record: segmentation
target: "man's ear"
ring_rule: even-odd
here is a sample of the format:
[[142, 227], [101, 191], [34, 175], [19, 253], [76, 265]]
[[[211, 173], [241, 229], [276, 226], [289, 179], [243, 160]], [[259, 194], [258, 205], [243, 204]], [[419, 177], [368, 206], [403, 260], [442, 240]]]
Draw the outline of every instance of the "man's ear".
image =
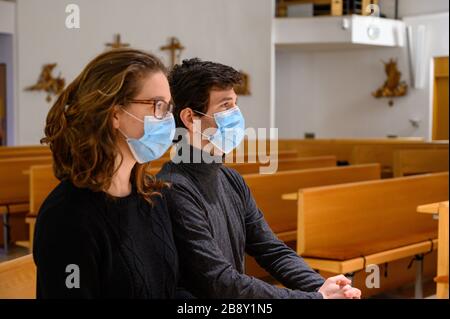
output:
[[120, 119], [121, 108], [119, 106], [115, 105], [114, 107], [113, 105], [112, 123], [113, 128], [116, 129], [120, 128], [120, 124], [119, 117]]
[[192, 130], [193, 129], [194, 113], [191, 108], [184, 108], [180, 113], [180, 119], [188, 130]]

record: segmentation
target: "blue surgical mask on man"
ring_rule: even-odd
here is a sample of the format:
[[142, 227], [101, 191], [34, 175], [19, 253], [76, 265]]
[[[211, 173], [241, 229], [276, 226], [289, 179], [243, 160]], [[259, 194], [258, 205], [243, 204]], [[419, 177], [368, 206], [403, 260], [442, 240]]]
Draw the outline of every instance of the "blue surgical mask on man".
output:
[[163, 119], [158, 119], [153, 116], [145, 116], [143, 120], [123, 109], [125, 113], [144, 124], [144, 135], [138, 139], [128, 137], [120, 130], [125, 137], [131, 151], [137, 162], [141, 164], [149, 162], [158, 159], [165, 153], [172, 143], [175, 133], [175, 122], [172, 113], [168, 113]]
[[234, 149], [241, 143], [245, 136], [245, 120], [238, 106], [221, 112], [216, 113], [212, 116], [195, 110], [195, 112], [214, 119], [218, 128], [215, 133], [209, 136], [201, 132], [200, 133], [207, 138], [217, 148], [226, 154], [230, 153]]

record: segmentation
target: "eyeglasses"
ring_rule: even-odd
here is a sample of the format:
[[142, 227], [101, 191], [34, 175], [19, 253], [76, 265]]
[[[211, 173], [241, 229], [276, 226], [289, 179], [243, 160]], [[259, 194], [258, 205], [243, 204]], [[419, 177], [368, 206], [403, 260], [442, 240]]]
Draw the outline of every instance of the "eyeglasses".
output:
[[172, 113], [173, 111], [173, 107], [174, 107], [172, 102], [167, 102], [163, 100], [131, 100], [128, 102], [132, 103], [150, 105], [153, 107], [154, 114], [155, 118], [160, 119], [161, 119], [165, 118], [168, 113]]

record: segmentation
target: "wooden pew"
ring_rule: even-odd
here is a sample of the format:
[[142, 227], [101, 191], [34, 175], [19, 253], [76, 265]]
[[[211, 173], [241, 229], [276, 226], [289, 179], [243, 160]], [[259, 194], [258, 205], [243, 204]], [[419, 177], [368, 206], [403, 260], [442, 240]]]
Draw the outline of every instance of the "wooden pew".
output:
[[[280, 172], [270, 175], [251, 174], [243, 176], [254, 197], [259, 209], [263, 212], [264, 216], [271, 228], [277, 235], [280, 240], [288, 243], [297, 240], [297, 201], [285, 201], [281, 198], [284, 193], [296, 192], [300, 189], [309, 187], [339, 184], [359, 181], [374, 180], [380, 179], [380, 166], [376, 164], [336, 167], [289, 171]], [[247, 258], [247, 267], [246, 272], [251, 275], [259, 278], [269, 276], [266, 272], [259, 267], [253, 259]]]
[[[354, 183], [305, 189], [299, 191], [298, 212], [298, 231], [297, 250], [312, 268], [336, 274], [341, 273], [353, 274], [365, 269], [365, 265], [375, 264], [380, 265], [416, 255], [423, 255], [437, 247], [437, 225], [435, 221], [416, 213], [417, 206], [427, 203], [448, 200], [448, 173], [438, 173], [385, 180]], [[420, 297], [421, 272], [416, 279], [416, 296]], [[417, 264], [422, 265], [420, 259]]]
[[437, 297], [443, 299], [449, 299], [449, 201], [441, 203], [439, 207], [439, 234], [438, 261], [437, 276], [435, 280], [437, 284]]
[[[292, 159], [280, 160], [277, 163], [277, 167], [276, 172], [283, 171], [295, 170], [316, 168], [327, 167], [336, 167], [336, 156], [323, 156], [321, 157], [312, 157]], [[265, 167], [268, 168], [270, 164], [260, 163], [225, 163], [225, 165], [238, 171], [241, 175], [248, 174], [257, 174], [261, 172], [261, 169]]]
[[278, 234], [289, 231], [295, 231], [295, 236], [288, 239], [290, 240], [296, 240], [297, 218], [297, 203], [294, 201], [286, 201], [282, 200], [282, 194], [296, 192], [300, 189], [318, 186], [330, 185], [354, 182], [358, 181], [375, 180], [380, 179], [380, 166], [377, 164], [362, 165], [309, 169], [299, 170], [283, 171], [268, 175], [254, 174], [242, 175], [250, 189], [255, 199], [259, 209], [263, 212], [266, 219], [274, 232]]
[[30, 167], [29, 181], [29, 185], [30, 199], [29, 197], [30, 207], [29, 214], [35, 216], [36, 216], [43, 202], [52, 190], [59, 184], [59, 180], [54, 176], [53, 168], [52, 165], [34, 165]]
[[38, 157], [42, 156], [46, 157], [51, 156], [51, 152], [49, 147], [47, 146], [35, 145], [37, 146], [0, 146], [0, 159], [12, 158], [27, 157]]
[[[256, 161], [260, 158], [258, 153], [250, 153], [246, 152], [243, 154], [237, 154], [234, 151], [228, 158], [227, 154], [227, 159], [231, 159], [235, 162], [248, 162], [250, 158], [250, 160], [256, 160]], [[278, 160], [282, 160], [295, 159], [299, 157], [297, 151], [291, 150], [285, 151], [279, 151], [274, 153], [273, 156], [276, 156]], [[162, 167], [163, 164], [167, 162], [171, 159], [169, 152], [167, 152], [164, 156], [156, 160], [151, 162], [152, 167]], [[265, 156], [268, 158], [270, 156], [263, 153], [260, 157]]]
[[297, 157], [309, 157], [332, 156], [336, 156], [338, 162], [349, 163], [351, 162], [354, 147], [360, 145], [417, 145], [426, 144], [423, 138], [413, 137], [406, 137], [402, 138], [384, 138], [362, 139], [280, 139], [276, 141], [268, 139], [263, 141], [246, 139], [243, 143], [243, 147], [245, 151], [250, 153], [255, 152], [262, 152], [267, 154], [271, 151], [280, 153], [279, 159], [285, 159], [280, 155], [285, 152], [295, 152]]
[[395, 151], [408, 149], [409, 150], [448, 150], [448, 141], [442, 141], [438, 142], [416, 143], [381, 144], [365, 145], [358, 145], [353, 148], [352, 155], [351, 164], [380, 163], [382, 168], [383, 176], [386, 177], [392, 177], [393, 175], [394, 155]]
[[[333, 156], [321, 156], [323, 157], [300, 158], [292, 159], [288, 159], [277, 161], [277, 168], [276, 172], [285, 171], [304, 169], [320, 168], [325, 167], [336, 167], [336, 158]], [[259, 174], [261, 168], [267, 167], [271, 164], [267, 163], [225, 163], [225, 165], [238, 171], [241, 175], [248, 174]], [[153, 166], [153, 163], [148, 171], [148, 173], [152, 175], [156, 175], [160, 171], [161, 167], [157, 165]]]
[[[335, 156], [338, 162], [342, 163], [361, 164], [375, 163], [380, 162], [382, 166], [387, 166], [387, 172], [392, 172], [392, 149], [416, 148], [433, 149], [448, 148], [448, 141], [441, 141], [425, 142], [424, 138], [416, 137], [404, 137], [400, 138], [382, 138], [360, 139], [279, 139], [278, 141], [266, 140], [244, 140], [244, 147], [246, 154], [250, 150], [262, 150], [267, 153], [272, 147], [278, 147], [273, 151], [279, 153], [279, 160], [298, 157], [312, 157]], [[159, 167], [169, 158], [168, 151], [162, 160], [156, 160], [153, 167]]]
[[47, 197], [52, 190], [59, 184], [59, 180], [54, 176], [53, 168], [52, 165], [34, 165], [30, 167], [29, 174], [29, 191], [30, 195], [29, 200], [29, 213], [26, 218], [26, 222], [29, 226], [29, 244], [30, 252], [32, 251], [34, 236], [34, 232], [36, 217], [43, 202]]
[[[24, 157], [22, 158], [18, 158], [0, 159], [0, 212], [3, 216], [3, 244], [7, 253], [8, 248], [9, 229], [10, 225], [9, 220], [10, 214], [25, 213], [29, 211], [29, 176], [24, 174], [24, 171], [28, 170], [31, 165], [49, 165], [52, 161], [52, 157]], [[23, 225], [25, 228], [25, 224], [23, 221]]]
[[415, 150], [400, 150], [394, 151], [394, 158], [393, 169], [394, 177], [400, 177], [409, 175], [429, 173], [442, 172], [448, 171], [449, 167], [449, 153], [448, 149], [436, 150], [428, 150], [419, 149]]
[[[375, 145], [419, 145], [425, 143], [424, 139], [415, 137], [411, 138], [382, 138], [360, 139], [282, 139], [278, 140], [278, 146], [279, 150], [297, 150], [299, 158], [300, 157], [325, 156], [330, 155], [336, 156], [338, 161], [341, 162], [351, 163], [353, 153], [353, 149], [357, 146], [364, 145], [368, 146]], [[373, 163], [369, 161], [364, 163]]]
[[417, 210], [419, 213], [430, 214], [438, 218], [438, 254], [437, 275], [435, 281], [437, 286], [436, 291], [436, 297], [439, 299], [449, 299], [449, 284], [448, 280], [449, 272], [449, 202], [449, 201], [419, 206]]
[[[327, 156], [331, 155], [336, 156], [338, 162], [345, 162], [355, 164], [365, 164], [369, 163], [380, 162], [382, 166], [386, 163], [392, 166], [392, 151], [395, 149], [409, 149], [413, 148], [426, 149], [448, 149], [448, 141], [438, 141], [426, 142], [422, 137], [400, 137], [396, 138], [385, 138], [351, 139], [347, 138], [339, 139], [280, 139], [276, 141], [270, 140], [246, 140], [243, 142], [245, 150], [268, 150], [272, 147], [277, 147], [275, 151], [281, 154], [287, 151], [296, 152], [297, 157], [308, 157]], [[358, 147], [362, 148], [354, 151]], [[378, 161], [381, 157], [382, 161]], [[165, 157], [170, 157], [166, 154]]]
[[[269, 154], [266, 152], [261, 152], [260, 154], [257, 152], [251, 152], [245, 151], [244, 154], [238, 154], [235, 150], [231, 155], [227, 155], [227, 159], [229, 157], [233, 159], [234, 162], [245, 162], [254, 161], [258, 161], [258, 159], [264, 159], [269, 158], [271, 154]], [[295, 159], [299, 157], [297, 151], [295, 150], [286, 150], [282, 151], [280, 150], [276, 150], [272, 156], [275, 156], [278, 160]]]
[[0, 263], [0, 299], [36, 299], [36, 267], [31, 254], [19, 258]]

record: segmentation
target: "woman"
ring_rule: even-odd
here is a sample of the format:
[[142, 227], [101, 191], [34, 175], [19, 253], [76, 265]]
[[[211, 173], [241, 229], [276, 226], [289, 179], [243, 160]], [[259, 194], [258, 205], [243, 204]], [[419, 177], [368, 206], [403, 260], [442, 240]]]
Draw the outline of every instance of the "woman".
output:
[[164, 65], [155, 56], [136, 50], [126, 49], [110, 51], [102, 54], [89, 63], [78, 77], [65, 89], [48, 114], [44, 138], [40, 141], [49, 145], [53, 154], [55, 176], [61, 181], [44, 202], [37, 218], [33, 251], [34, 259], [37, 266], [37, 298], [171, 298], [175, 295], [178, 263], [167, 207], [161, 193], [165, 185], [146, 174], [148, 162], [162, 156], [171, 144], [175, 128], [172, 112], [170, 91]]

